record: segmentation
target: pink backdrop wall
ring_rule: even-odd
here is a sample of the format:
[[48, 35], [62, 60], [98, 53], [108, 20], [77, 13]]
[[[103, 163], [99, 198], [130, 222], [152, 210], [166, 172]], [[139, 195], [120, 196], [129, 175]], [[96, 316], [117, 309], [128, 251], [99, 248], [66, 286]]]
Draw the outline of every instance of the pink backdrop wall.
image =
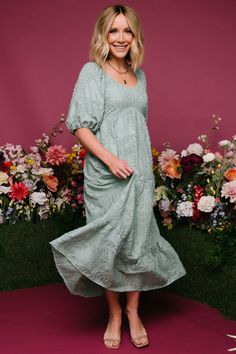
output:
[[[152, 143], [158, 148], [162, 148], [162, 143], [169, 141], [174, 148], [181, 149], [190, 143], [195, 142], [198, 135], [205, 132], [211, 125], [211, 114], [218, 113], [223, 119], [222, 128], [214, 139], [231, 138], [232, 134], [236, 134], [235, 113], [236, 72], [235, 68], [236, 56], [236, 0], [130, 0], [126, 2], [139, 13], [143, 27], [146, 53], [143, 68], [147, 75], [149, 99], [149, 127]], [[81, 67], [88, 59], [89, 44], [96, 17], [105, 6], [114, 2], [103, 0], [96, 1], [80, 0], [7, 0], [0, 3], [0, 39], [1, 43], [0, 66], [0, 104], [1, 110], [0, 145], [9, 142], [27, 147], [34, 144], [34, 140], [40, 137], [43, 132], [48, 132], [61, 113], [67, 114], [68, 107], [76, 78]], [[56, 142], [71, 146], [75, 141], [68, 131], [56, 138]]]

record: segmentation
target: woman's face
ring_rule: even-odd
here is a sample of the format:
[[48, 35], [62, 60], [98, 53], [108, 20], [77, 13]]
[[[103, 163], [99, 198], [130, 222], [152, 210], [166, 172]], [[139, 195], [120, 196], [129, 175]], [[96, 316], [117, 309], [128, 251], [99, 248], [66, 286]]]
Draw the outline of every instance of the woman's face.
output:
[[107, 41], [108, 39], [110, 57], [114, 57], [118, 59], [120, 59], [125, 58], [131, 47], [132, 42], [134, 36], [129, 26], [125, 16], [122, 14], [118, 14], [115, 18], [109, 31]]

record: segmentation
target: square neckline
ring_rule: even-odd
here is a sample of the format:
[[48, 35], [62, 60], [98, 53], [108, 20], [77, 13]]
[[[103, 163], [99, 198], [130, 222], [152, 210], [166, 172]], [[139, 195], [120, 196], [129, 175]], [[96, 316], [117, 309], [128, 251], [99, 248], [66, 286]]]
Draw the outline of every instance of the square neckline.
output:
[[[102, 66], [100, 66], [100, 67], [102, 71], [108, 79], [109, 79], [116, 84], [129, 90], [130, 89], [134, 89], [138, 86], [139, 82], [139, 78], [137, 74], [138, 73], [134, 73], [136, 77], [136, 84], [133, 86], [128, 86], [114, 79], [106, 72]], [[97, 65], [99, 65], [96, 62], [94, 63]]]

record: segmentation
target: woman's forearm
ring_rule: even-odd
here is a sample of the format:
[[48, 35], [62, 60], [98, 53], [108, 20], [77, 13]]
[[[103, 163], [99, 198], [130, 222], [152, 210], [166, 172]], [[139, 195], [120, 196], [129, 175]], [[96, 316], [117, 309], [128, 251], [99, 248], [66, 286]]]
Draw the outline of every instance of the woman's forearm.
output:
[[89, 128], [87, 128], [83, 127], [76, 130], [75, 134], [81, 144], [90, 152], [97, 157], [107, 165], [109, 166], [110, 163], [114, 155], [102, 145], [96, 137], [91, 131]]

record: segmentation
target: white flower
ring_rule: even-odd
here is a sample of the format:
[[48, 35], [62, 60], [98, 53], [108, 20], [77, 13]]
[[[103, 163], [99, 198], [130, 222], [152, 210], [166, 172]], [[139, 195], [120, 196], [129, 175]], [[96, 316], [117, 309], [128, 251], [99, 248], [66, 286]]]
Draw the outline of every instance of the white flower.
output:
[[17, 172], [24, 173], [26, 170], [25, 166], [23, 165], [17, 165], [16, 170]]
[[0, 171], [0, 186], [1, 184], [5, 184], [9, 181], [8, 180], [9, 177], [7, 173]]
[[188, 154], [195, 154], [200, 156], [200, 154], [201, 156], [203, 152], [203, 148], [200, 144], [196, 143], [192, 143], [194, 144], [190, 144], [187, 148], [187, 150], [186, 148]]
[[222, 140], [217, 144], [222, 147], [228, 147], [226, 146], [230, 145], [231, 142], [228, 140]]
[[159, 200], [160, 200], [165, 197], [166, 197], [166, 188], [163, 184], [162, 186], [158, 186], [154, 191], [154, 197], [153, 206], [155, 206]]
[[236, 135], [233, 135], [233, 140], [236, 141]]
[[187, 151], [186, 150], [182, 150], [181, 153], [181, 157], [186, 157], [187, 155]]
[[40, 205], [42, 205], [48, 200], [46, 194], [47, 193], [41, 192], [33, 192], [30, 196], [31, 201]]
[[37, 173], [41, 175], [52, 175], [53, 173], [53, 169], [51, 168], [41, 168], [43, 167], [39, 168]]
[[212, 196], [202, 196], [199, 201], [197, 205], [197, 207], [200, 211], [207, 212], [211, 212], [213, 209], [215, 205], [215, 198]]
[[207, 153], [207, 154], [203, 156], [203, 159], [205, 163], [213, 161], [215, 158], [215, 154], [211, 153]]
[[177, 216], [178, 215], [182, 217], [192, 217], [193, 213], [193, 203], [189, 201], [186, 201], [178, 203], [178, 205], [176, 209]]
[[5, 194], [9, 193], [11, 189], [11, 187], [1, 186], [0, 187], [0, 194], [3, 194], [1, 193]]

